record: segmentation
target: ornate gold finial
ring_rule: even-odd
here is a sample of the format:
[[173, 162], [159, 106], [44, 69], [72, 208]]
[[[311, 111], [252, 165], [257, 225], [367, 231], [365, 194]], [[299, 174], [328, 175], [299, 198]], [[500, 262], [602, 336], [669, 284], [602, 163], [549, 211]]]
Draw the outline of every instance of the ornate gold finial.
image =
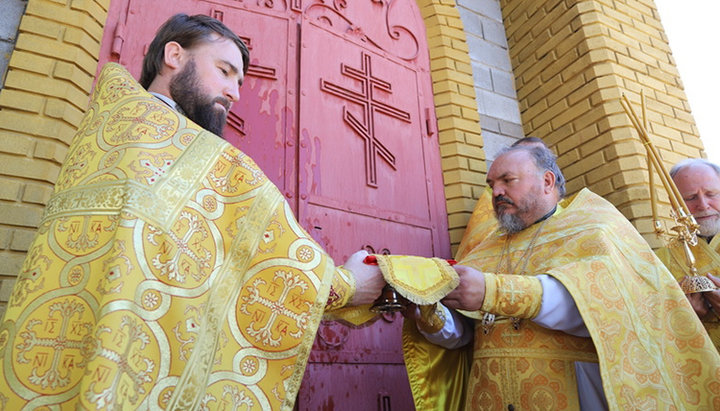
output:
[[[658, 237], [667, 241], [668, 247], [683, 247], [690, 274], [680, 282], [680, 286], [685, 294], [715, 290], [717, 288], [711, 280], [705, 276], [698, 275], [694, 257], [691, 247], [697, 244], [697, 235], [699, 226], [688, 209], [678, 189], [664, 165], [658, 152], [650, 140], [646, 127], [646, 118], [644, 93], [641, 92], [641, 103], [643, 119], [641, 124], [626, 95], [622, 95], [621, 104], [628, 115], [646, 149], [648, 162], [650, 198], [655, 232]], [[657, 207], [657, 201], [655, 196], [654, 175], [653, 167], [657, 171], [663, 186], [667, 193], [672, 207], [671, 215], [676, 225], [670, 228], [671, 233], [664, 229], [658, 218]]]

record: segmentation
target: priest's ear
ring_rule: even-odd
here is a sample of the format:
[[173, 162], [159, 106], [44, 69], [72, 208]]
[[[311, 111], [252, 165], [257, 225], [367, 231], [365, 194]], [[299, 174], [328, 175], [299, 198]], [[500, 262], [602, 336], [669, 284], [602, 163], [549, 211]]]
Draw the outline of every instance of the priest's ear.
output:
[[554, 173], [550, 170], [546, 170], [543, 175], [543, 192], [547, 194], [554, 193], [555, 191], [556, 177]]
[[163, 60], [164, 64], [172, 70], [175, 70], [182, 67], [184, 60], [186, 51], [178, 42], [170, 41], [165, 44], [164, 49], [164, 53]]

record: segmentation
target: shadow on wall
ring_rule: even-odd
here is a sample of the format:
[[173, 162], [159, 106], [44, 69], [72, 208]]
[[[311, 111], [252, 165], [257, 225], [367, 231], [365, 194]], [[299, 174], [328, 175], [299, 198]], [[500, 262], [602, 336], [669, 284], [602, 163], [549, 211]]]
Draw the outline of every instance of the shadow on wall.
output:
[[2, 13], [0, 13], [0, 89], [4, 86], [9, 60], [16, 43], [20, 19], [24, 14], [29, 0], [3, 0], [2, 9]]

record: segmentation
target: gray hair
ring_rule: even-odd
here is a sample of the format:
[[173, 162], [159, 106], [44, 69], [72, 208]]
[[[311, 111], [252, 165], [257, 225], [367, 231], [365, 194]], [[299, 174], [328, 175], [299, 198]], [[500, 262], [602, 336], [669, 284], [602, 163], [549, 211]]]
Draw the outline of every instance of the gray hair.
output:
[[514, 147], [520, 145], [534, 145], [536, 144], [540, 146], [547, 147], [543, 140], [537, 137], [533, 136], [528, 136], [519, 139], [512, 144], [511, 147]]
[[691, 159], [686, 159], [679, 162], [671, 168], [670, 173], [671, 178], [674, 178], [676, 174], [686, 168], [694, 166], [699, 166], [703, 165], [711, 168], [720, 178], [720, 166], [717, 165], [705, 159], [699, 158], [689, 158]]
[[504, 148], [498, 153], [498, 157], [507, 153], [518, 151], [525, 151], [531, 154], [536, 167], [542, 173], [549, 170], [555, 177], [555, 187], [560, 198], [564, 197], [566, 193], [565, 184], [565, 178], [556, 161], [556, 157], [550, 149], [543, 145], [532, 144], [532, 145], [527, 144], [525, 145], [520, 144]]

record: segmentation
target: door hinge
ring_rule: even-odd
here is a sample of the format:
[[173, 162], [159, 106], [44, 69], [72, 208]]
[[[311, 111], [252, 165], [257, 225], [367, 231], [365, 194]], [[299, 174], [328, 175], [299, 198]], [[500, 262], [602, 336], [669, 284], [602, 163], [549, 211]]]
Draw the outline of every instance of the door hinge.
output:
[[386, 392], [379, 392], [378, 395], [378, 411], [391, 411], [391, 399], [390, 395]]
[[122, 22], [118, 22], [117, 26], [115, 30], [111, 48], [111, 56], [118, 58], [120, 56], [124, 42], [125, 38], [125, 24]]
[[426, 132], [428, 137], [432, 137], [437, 131], [437, 126], [434, 117], [430, 108], [426, 108], [425, 110], [425, 114]]

